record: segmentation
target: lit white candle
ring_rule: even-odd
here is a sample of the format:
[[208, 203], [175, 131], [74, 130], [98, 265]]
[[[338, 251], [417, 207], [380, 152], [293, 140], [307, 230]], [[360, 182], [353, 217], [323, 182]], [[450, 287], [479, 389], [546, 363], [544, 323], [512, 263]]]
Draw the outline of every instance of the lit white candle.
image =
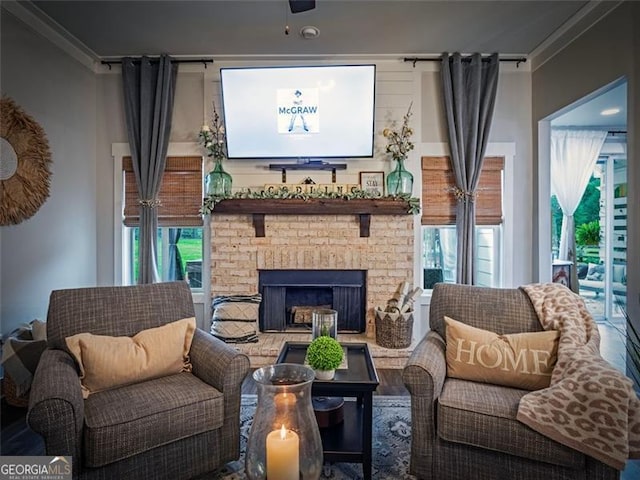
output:
[[282, 393], [276, 394], [274, 398], [274, 402], [277, 410], [281, 410], [285, 411], [288, 409], [295, 407], [296, 403], [296, 398], [294, 394], [286, 392]]
[[267, 435], [266, 444], [266, 458], [267, 480], [299, 480], [299, 439], [297, 434], [291, 430], [287, 430], [283, 424], [281, 429], [272, 431]]

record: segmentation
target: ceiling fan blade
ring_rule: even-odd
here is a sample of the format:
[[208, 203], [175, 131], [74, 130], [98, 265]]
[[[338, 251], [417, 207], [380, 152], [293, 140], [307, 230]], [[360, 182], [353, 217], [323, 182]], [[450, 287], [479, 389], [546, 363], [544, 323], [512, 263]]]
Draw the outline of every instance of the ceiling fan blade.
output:
[[315, 0], [289, 0], [290, 9], [293, 14], [307, 11], [311, 10], [315, 8]]

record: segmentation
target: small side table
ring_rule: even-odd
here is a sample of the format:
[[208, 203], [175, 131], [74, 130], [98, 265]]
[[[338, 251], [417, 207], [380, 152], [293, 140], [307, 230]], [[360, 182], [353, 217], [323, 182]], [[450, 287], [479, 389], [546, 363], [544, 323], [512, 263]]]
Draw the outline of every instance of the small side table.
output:
[[571, 281], [572, 271], [573, 262], [569, 261], [558, 260], [554, 260], [552, 266], [552, 280], [554, 283], [558, 283], [562, 284], [566, 286], [570, 289], [572, 289]]
[[[356, 400], [345, 400], [344, 411], [344, 421], [334, 426], [320, 429], [323, 446], [324, 460], [332, 462], [363, 463], [363, 479], [371, 479], [372, 473], [372, 395], [379, 384], [378, 376], [366, 343], [341, 343], [347, 350], [347, 369], [337, 369], [333, 381], [314, 381], [312, 387], [312, 396], [338, 396], [354, 398]], [[304, 364], [308, 343], [294, 342], [285, 342], [275, 363], [295, 363]]]

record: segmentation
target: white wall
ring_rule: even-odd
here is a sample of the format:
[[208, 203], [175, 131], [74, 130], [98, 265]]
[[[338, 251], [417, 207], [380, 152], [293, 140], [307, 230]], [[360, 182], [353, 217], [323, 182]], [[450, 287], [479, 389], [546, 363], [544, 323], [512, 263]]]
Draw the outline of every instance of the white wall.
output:
[[[111, 148], [113, 143], [127, 143], [120, 74], [117, 66], [110, 71], [104, 67], [95, 75], [3, 11], [2, 36], [2, 88], [38, 119], [48, 133], [54, 154], [54, 179], [51, 198], [34, 218], [17, 227], [1, 227], [0, 255], [3, 318], [11, 312], [12, 325], [45, 315], [50, 289], [97, 284], [113, 285], [116, 275], [114, 208], [114, 165]], [[401, 60], [377, 60], [376, 107], [376, 146], [374, 158], [347, 160], [348, 170], [338, 172], [338, 182], [356, 183], [361, 170], [392, 170], [392, 165], [383, 153], [385, 143], [380, 131], [393, 119], [400, 121], [412, 101], [415, 149], [407, 165], [414, 175], [414, 196], [420, 196], [420, 165], [421, 145], [446, 142], [446, 126], [442, 112], [438, 65], [430, 62], [413, 65]], [[531, 149], [531, 77], [526, 68], [502, 64], [496, 109], [490, 142], [515, 144], [516, 152], [511, 166], [516, 183], [511, 201], [523, 213], [515, 218], [511, 231], [518, 232], [518, 238], [505, 238], [505, 243], [518, 243], [520, 252], [531, 249], [532, 172]], [[285, 64], [292, 61], [216, 62], [215, 68], [196, 65], [181, 65], [179, 70], [171, 142], [195, 142], [202, 122], [211, 120], [211, 101], [220, 102], [219, 67], [226, 66]], [[233, 175], [235, 188], [280, 182], [280, 173], [268, 170], [268, 161], [227, 161], [224, 167]], [[518, 285], [532, 280], [531, 259], [523, 255], [514, 259], [512, 283]], [[329, 172], [290, 172], [288, 182], [298, 182], [308, 175], [318, 182], [330, 182]], [[416, 258], [421, 258], [419, 228], [417, 228]], [[420, 265], [415, 265], [414, 278], [420, 278]], [[196, 305], [198, 311], [208, 310], [202, 305]], [[12, 329], [3, 323], [2, 332]]]
[[[347, 160], [348, 170], [338, 172], [340, 182], [357, 183], [360, 170], [382, 170], [388, 173], [393, 167], [383, 152], [385, 143], [380, 131], [393, 120], [400, 121], [409, 104], [413, 102], [412, 124], [416, 133], [414, 140], [418, 146], [425, 141], [447, 142], [440, 95], [439, 75], [432, 64], [418, 64], [417, 68], [399, 60], [377, 61], [376, 108], [376, 146], [374, 158]], [[95, 204], [97, 214], [96, 233], [97, 262], [96, 284], [111, 285], [115, 282], [114, 233], [114, 166], [111, 151], [112, 144], [127, 142], [119, 70], [105, 71], [97, 75], [96, 86], [97, 122]], [[490, 141], [515, 142], [520, 162], [514, 169], [525, 181], [517, 190], [520, 204], [527, 205], [531, 187], [527, 182], [530, 169], [529, 144], [528, 103], [520, 101], [528, 94], [530, 86], [529, 75], [524, 71], [507, 71], [502, 74], [496, 109], [495, 122]], [[257, 64], [253, 63], [219, 63], [215, 69], [181, 69], [178, 78], [171, 142], [194, 142], [202, 122], [210, 119], [212, 101], [220, 102], [218, 67]], [[268, 170], [268, 161], [226, 161], [225, 168], [233, 175], [235, 188], [260, 186], [267, 183], [280, 181], [280, 173]], [[420, 196], [420, 155], [424, 153], [418, 147], [411, 155], [407, 166], [415, 176], [414, 195]], [[298, 182], [310, 174], [318, 183], [330, 181], [329, 172], [290, 172], [288, 182]], [[514, 266], [515, 278], [529, 280], [531, 271], [526, 260]], [[414, 276], [419, 279], [420, 265], [416, 265]], [[416, 240], [419, 259], [419, 227]]]
[[[486, 154], [490, 155], [505, 156], [505, 179], [503, 204], [505, 220], [504, 229], [504, 260], [507, 264], [503, 282], [503, 287], [516, 287], [533, 281], [531, 258], [528, 254], [532, 248], [532, 191], [533, 185], [531, 145], [531, 78], [527, 63], [518, 68], [512, 63], [501, 63], [495, 109]], [[422, 111], [422, 134], [423, 148], [422, 155], [440, 155], [448, 153], [433, 150], [433, 146], [441, 143], [448, 144], [447, 129], [441, 92], [440, 73], [435, 63], [416, 64], [430, 70], [423, 72], [421, 81]]]
[[49, 198], [33, 217], [17, 225], [0, 227], [2, 239], [0, 246], [0, 313], [2, 334], [7, 334], [22, 323], [38, 318], [45, 319], [50, 292], [55, 289], [96, 285], [96, 170], [95, 153], [96, 131], [95, 74], [33, 31], [9, 12], [1, 10], [1, 93], [9, 96], [40, 124], [46, 133], [52, 155], [52, 178]]
[[[384, 156], [385, 140], [381, 132], [393, 118], [400, 122], [411, 102], [414, 101], [412, 122], [414, 126], [420, 117], [419, 106], [415, 96], [419, 80], [410, 64], [397, 60], [369, 60], [358, 61], [354, 59], [350, 64], [376, 64], [376, 103], [374, 124], [375, 140], [374, 158], [343, 159], [331, 159], [331, 163], [346, 163], [348, 169], [337, 171], [337, 182], [342, 183], [359, 183], [359, 171], [390, 171], [392, 166], [390, 161]], [[291, 160], [227, 160], [223, 166], [233, 177], [233, 186], [235, 190], [244, 187], [258, 187], [270, 183], [281, 183], [281, 175], [279, 171], [269, 170], [269, 163], [295, 163]], [[244, 62], [216, 61], [214, 68], [208, 68], [205, 72], [204, 86], [205, 106], [205, 120], [210, 122], [213, 100], [219, 112], [221, 100], [219, 68], [226, 67], [260, 66], [273, 65], [308, 65], [344, 63], [312, 60], [308, 61], [284, 61], [248, 61]], [[287, 172], [287, 183], [298, 183], [310, 175], [316, 183], [331, 183], [331, 171], [309, 171], [299, 170]]]
[[[115, 65], [112, 71], [103, 68], [97, 78], [98, 132], [96, 169], [99, 180], [96, 191], [98, 212], [97, 235], [97, 243], [99, 252], [97, 277], [98, 285], [113, 285], [115, 280], [114, 237], [114, 207], [115, 203], [114, 192], [114, 160], [112, 156], [112, 144], [128, 143], [124, 110], [121, 71]], [[197, 135], [202, 124], [204, 104], [203, 84], [204, 72], [192, 72], [184, 65], [180, 65], [174, 102], [174, 107], [170, 142], [197, 142]]]

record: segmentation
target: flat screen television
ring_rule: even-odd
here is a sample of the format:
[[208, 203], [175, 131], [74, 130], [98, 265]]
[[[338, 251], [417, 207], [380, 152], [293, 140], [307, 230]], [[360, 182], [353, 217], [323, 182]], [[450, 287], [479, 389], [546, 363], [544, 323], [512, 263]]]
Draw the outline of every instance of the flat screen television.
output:
[[375, 90], [375, 65], [328, 65], [322, 66], [220, 68], [228, 157], [232, 159], [287, 158], [307, 159], [373, 157]]

